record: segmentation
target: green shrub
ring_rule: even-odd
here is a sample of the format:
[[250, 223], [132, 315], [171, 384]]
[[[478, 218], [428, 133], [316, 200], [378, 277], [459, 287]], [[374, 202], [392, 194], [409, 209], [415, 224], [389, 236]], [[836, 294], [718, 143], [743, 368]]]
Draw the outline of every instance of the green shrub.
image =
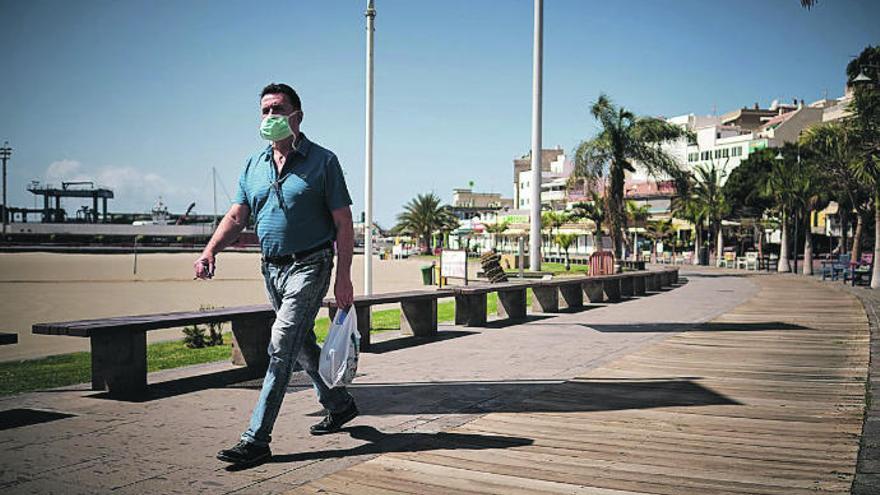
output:
[[[211, 322], [207, 324], [208, 330], [207, 335], [204, 327], [197, 324], [183, 328], [184, 338], [184, 344], [189, 348], [201, 348], [221, 345], [224, 343], [222, 330], [223, 322]], [[216, 308], [211, 305], [202, 305], [199, 311], [207, 311]]]

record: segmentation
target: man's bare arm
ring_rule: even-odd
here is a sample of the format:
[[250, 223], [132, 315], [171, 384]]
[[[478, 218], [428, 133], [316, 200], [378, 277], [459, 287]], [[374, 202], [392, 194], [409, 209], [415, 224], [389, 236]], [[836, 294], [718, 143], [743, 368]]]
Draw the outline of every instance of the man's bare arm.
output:
[[234, 204], [228, 211], [221, 221], [202, 253], [194, 264], [195, 276], [200, 279], [211, 278], [213, 275], [215, 267], [215, 255], [227, 247], [236, 240], [246, 226], [250, 211], [249, 207], [245, 204]]
[[337, 257], [336, 278], [334, 288], [334, 296], [339, 307], [349, 307], [353, 301], [353, 288], [351, 280], [351, 265], [354, 243], [354, 235], [351, 210], [348, 205], [331, 211], [336, 228], [336, 239]]

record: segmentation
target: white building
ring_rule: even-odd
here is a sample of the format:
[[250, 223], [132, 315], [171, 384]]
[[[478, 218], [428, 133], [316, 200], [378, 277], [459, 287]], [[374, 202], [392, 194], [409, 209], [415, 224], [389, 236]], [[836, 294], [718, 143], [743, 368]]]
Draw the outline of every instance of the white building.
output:
[[687, 168], [692, 170], [698, 166], [710, 166], [715, 165], [721, 168], [725, 178], [751, 154], [762, 149], [780, 147], [785, 143], [796, 142], [801, 132], [808, 127], [822, 121], [823, 109], [803, 105], [803, 101], [795, 105], [781, 105], [775, 102], [767, 109], [741, 109], [721, 117], [719, 123], [695, 129], [696, 141], [688, 145], [686, 159]]
[[[573, 170], [574, 166], [572, 162], [566, 159], [565, 154], [560, 152], [549, 164], [549, 171], [542, 171], [541, 198], [542, 205], [548, 205], [556, 209], [564, 209], [567, 199], [567, 192], [566, 183]], [[519, 172], [519, 177], [515, 184], [518, 189], [514, 195], [519, 200], [515, 208], [526, 210], [530, 208], [532, 189], [531, 170], [524, 170]]]

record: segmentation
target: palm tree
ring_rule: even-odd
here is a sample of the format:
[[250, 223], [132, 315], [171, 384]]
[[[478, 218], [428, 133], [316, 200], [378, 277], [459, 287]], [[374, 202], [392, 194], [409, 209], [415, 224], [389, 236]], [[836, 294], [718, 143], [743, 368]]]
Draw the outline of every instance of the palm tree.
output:
[[641, 205], [634, 201], [626, 201], [626, 217], [627, 225], [631, 225], [634, 229], [633, 236], [633, 250], [636, 260], [639, 260], [638, 237], [638, 232], [636, 229], [644, 227], [650, 215], [650, 207], [646, 204], [641, 204]]
[[485, 230], [493, 235], [493, 250], [497, 250], [498, 236], [503, 234], [507, 230], [509, 226], [509, 222], [498, 222], [498, 223], [487, 225], [485, 225]]
[[574, 204], [571, 215], [576, 219], [585, 218], [591, 220], [594, 224], [594, 249], [599, 251], [601, 244], [602, 226], [606, 218], [606, 210], [603, 199], [595, 191], [591, 191], [591, 202], [581, 202]]
[[[864, 184], [859, 184], [849, 164], [854, 160], [853, 148], [848, 130], [838, 123], [826, 123], [813, 126], [805, 130], [800, 137], [799, 142], [803, 156], [803, 160], [806, 165], [802, 171], [801, 190], [799, 196], [800, 203], [805, 210], [808, 224], [805, 230], [804, 265], [803, 274], [812, 275], [812, 234], [809, 222], [812, 212], [824, 208], [833, 194], [837, 197], [845, 197], [851, 200], [840, 203], [866, 203], [856, 198], [865, 197]], [[858, 243], [854, 243], [855, 250]]]
[[693, 193], [692, 197], [700, 206], [706, 219], [711, 225], [716, 238], [715, 256], [716, 265], [720, 264], [723, 254], [724, 241], [723, 236], [722, 222], [725, 217], [730, 214], [731, 208], [722, 189], [722, 184], [726, 174], [714, 161], [709, 165], [700, 165], [695, 168]]
[[706, 213], [702, 203], [696, 200], [692, 193], [676, 196], [672, 202], [672, 211], [673, 217], [687, 221], [694, 226], [694, 247], [692, 264], [698, 265], [700, 261], [699, 256], [700, 248], [702, 244], [702, 230], [703, 224], [706, 218]]
[[653, 221], [647, 222], [645, 236], [652, 240], [652, 258], [656, 258], [657, 248], [657, 243], [666, 239], [672, 235], [674, 231], [671, 218], [666, 220]]
[[565, 266], [566, 272], [570, 270], [569, 250], [571, 246], [577, 239], [577, 234], [565, 234], [559, 233], [555, 236], [555, 240], [558, 246], [564, 250], [565, 256]]
[[859, 56], [848, 64], [846, 69], [848, 80], [852, 81], [857, 74], [867, 69], [872, 73], [874, 84], [854, 87], [854, 95], [850, 107], [852, 115], [847, 124], [852, 129], [857, 145], [855, 151], [855, 159], [851, 164], [851, 168], [858, 178], [870, 185], [871, 195], [874, 203], [875, 227], [874, 259], [871, 282], [871, 288], [880, 288], [880, 88], [875, 84], [880, 73], [880, 46], [867, 46]]
[[447, 206], [442, 205], [440, 198], [433, 193], [418, 195], [404, 206], [404, 211], [397, 216], [398, 223], [395, 229], [419, 239], [421, 245], [425, 247], [423, 252], [431, 252], [433, 233], [439, 231], [450, 231], [457, 227], [458, 222]]
[[799, 167], [790, 157], [794, 155], [789, 147], [783, 147], [782, 157], [775, 160], [766, 179], [763, 189], [764, 194], [773, 199], [780, 216], [780, 227], [781, 233], [779, 263], [777, 268], [777, 272], [789, 272], [791, 268], [789, 264], [788, 228], [791, 214], [795, 207], [799, 177]]
[[551, 234], [551, 239], [555, 239], [552, 235], [554, 233], [559, 234], [559, 228], [570, 220], [570, 216], [568, 213], [561, 211], [543, 211], [541, 217], [541, 223], [543, 227], [547, 228], [550, 233]]
[[581, 142], [575, 153], [575, 168], [572, 175], [574, 179], [583, 178], [589, 182], [599, 182], [607, 176], [607, 188], [605, 192], [608, 210], [608, 217], [615, 255], [619, 258], [622, 253], [623, 240], [622, 231], [625, 221], [624, 186], [626, 172], [635, 172], [635, 163], [643, 166], [653, 177], [668, 176], [675, 179], [680, 191], [686, 187], [686, 177], [675, 159], [660, 148], [660, 144], [688, 135], [686, 130], [657, 118], [639, 117], [624, 108], [615, 106], [606, 95], [602, 94], [591, 107], [591, 113], [599, 122], [601, 130], [594, 138]]

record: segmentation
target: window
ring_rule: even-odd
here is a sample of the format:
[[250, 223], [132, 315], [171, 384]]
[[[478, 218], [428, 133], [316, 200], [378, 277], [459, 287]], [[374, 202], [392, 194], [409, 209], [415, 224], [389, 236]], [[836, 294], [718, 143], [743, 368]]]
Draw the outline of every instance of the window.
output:
[[716, 149], [715, 151], [714, 149], [714, 158], [717, 159], [721, 157], [721, 151], [720, 149]]
[[722, 152], [722, 158], [728, 158], [729, 156], [729, 148], [725, 148], [721, 150]]

